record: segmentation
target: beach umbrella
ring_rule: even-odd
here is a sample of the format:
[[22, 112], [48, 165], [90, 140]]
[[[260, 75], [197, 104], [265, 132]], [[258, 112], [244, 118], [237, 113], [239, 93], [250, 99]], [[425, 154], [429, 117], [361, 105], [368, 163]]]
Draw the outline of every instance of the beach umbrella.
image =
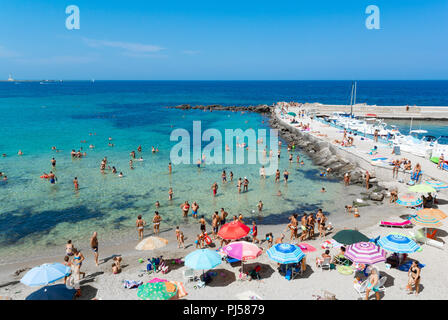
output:
[[249, 227], [242, 223], [238, 221], [233, 221], [231, 222], [223, 225], [218, 232], [218, 237], [219, 235], [222, 239], [229, 240], [235, 240], [240, 239], [244, 237], [249, 233], [250, 229]]
[[293, 112], [288, 112], [287, 114], [295, 117], [296, 115], [297, 117], [297, 114]]
[[384, 237], [381, 237], [377, 242], [379, 246], [388, 251], [396, 253], [412, 253], [417, 251], [421, 248], [416, 242], [409, 238], [403, 235], [394, 233], [395, 234], [390, 234]]
[[151, 236], [146, 238], [139, 242], [135, 248], [137, 250], [153, 250], [161, 248], [167, 245], [168, 244], [168, 240], [158, 237]]
[[340, 243], [345, 245], [349, 245], [360, 242], [368, 242], [369, 238], [363, 234], [356, 230], [346, 229], [347, 230], [342, 230], [337, 233], [333, 236], [333, 239]]
[[349, 259], [355, 263], [363, 264], [367, 264], [369, 265], [377, 263], [386, 261], [386, 256], [387, 252], [385, 250], [371, 242], [359, 242], [354, 244], [347, 246], [345, 254], [345, 257]]
[[229, 256], [236, 259], [240, 260], [242, 263], [242, 270], [244, 270], [244, 261], [255, 259], [262, 253], [262, 250], [252, 243], [244, 241], [237, 241], [239, 242], [234, 242], [227, 245], [222, 250]]
[[421, 198], [416, 196], [412, 194], [405, 194], [400, 196], [396, 202], [399, 205], [409, 207], [413, 207], [421, 205], [423, 201], [422, 200]]
[[433, 187], [429, 185], [425, 184], [417, 184], [419, 185], [415, 185], [408, 188], [409, 191], [419, 193], [427, 193], [436, 192], [436, 189]]
[[167, 300], [177, 296], [177, 286], [170, 282], [155, 282], [153, 283], [147, 283], [139, 286], [138, 288], [137, 295], [140, 299], [145, 300]]
[[277, 262], [281, 264], [285, 264], [296, 263], [300, 262], [305, 255], [301, 249], [297, 246], [292, 244], [286, 243], [280, 243], [276, 244], [266, 251], [270, 259]]
[[425, 214], [418, 214], [414, 216], [412, 216], [410, 220], [413, 224], [422, 226], [426, 228], [430, 228], [442, 226], [442, 222], [437, 218], [431, 215]]
[[58, 285], [45, 286], [27, 296], [24, 300], [73, 300], [76, 290], [74, 289], [69, 289], [63, 284], [56, 284]]
[[437, 190], [445, 189], [448, 188], [448, 184], [442, 182], [434, 181], [426, 181], [425, 183], [429, 185]]
[[440, 220], [444, 219], [448, 217], [442, 210], [438, 209], [428, 208], [424, 208], [426, 209], [419, 210], [417, 213], [417, 215], [422, 215], [422, 214], [426, 215], [431, 216]]
[[262, 250], [257, 246], [255, 244], [244, 241], [237, 241], [239, 242], [234, 242], [227, 245], [223, 248], [223, 251], [228, 255], [233, 258], [243, 261], [245, 261], [257, 258], [262, 252]]
[[188, 254], [185, 258], [185, 266], [186, 266], [192, 269], [199, 270], [211, 269], [221, 264], [222, 260], [220, 255], [216, 251], [207, 249], [200, 249]]
[[51, 264], [47, 263], [33, 268], [25, 274], [23, 278], [19, 281], [24, 284], [30, 286], [40, 286], [47, 285], [63, 278], [71, 273], [71, 268], [60, 263], [55, 263]]

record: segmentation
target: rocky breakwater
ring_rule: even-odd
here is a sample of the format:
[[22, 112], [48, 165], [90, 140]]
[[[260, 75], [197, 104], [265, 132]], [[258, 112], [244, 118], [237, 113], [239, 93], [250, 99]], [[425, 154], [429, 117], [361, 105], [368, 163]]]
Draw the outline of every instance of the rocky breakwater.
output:
[[[337, 148], [330, 143], [312, 135], [301, 131], [297, 128], [278, 120], [273, 113], [269, 121], [271, 128], [278, 130], [279, 134], [288, 144], [293, 143], [306, 153], [312, 159], [313, 163], [326, 169], [330, 167], [332, 176], [342, 179], [346, 173], [350, 173], [350, 184], [356, 184], [365, 185], [365, 170], [356, 163], [349, 160], [340, 155]], [[369, 181], [371, 186], [370, 191], [366, 195], [366, 200], [382, 201], [387, 193], [387, 191], [379, 182], [375, 176], [374, 172], [370, 172], [371, 176]]]
[[165, 107], [172, 109], [191, 110], [195, 110], [218, 111], [222, 111], [245, 112], [253, 112], [268, 115], [270, 115], [274, 107], [268, 105], [242, 106], [225, 106], [217, 104], [211, 105], [200, 105], [192, 106], [188, 104], [183, 104], [176, 106], [171, 106]]

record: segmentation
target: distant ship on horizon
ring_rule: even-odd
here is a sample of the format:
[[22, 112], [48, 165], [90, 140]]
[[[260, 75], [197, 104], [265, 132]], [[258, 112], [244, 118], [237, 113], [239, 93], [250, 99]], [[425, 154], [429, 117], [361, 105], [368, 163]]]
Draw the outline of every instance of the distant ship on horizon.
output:
[[12, 81], [10, 82], [15, 81], [13, 78], [11, 73], [10, 73], [7, 81]]

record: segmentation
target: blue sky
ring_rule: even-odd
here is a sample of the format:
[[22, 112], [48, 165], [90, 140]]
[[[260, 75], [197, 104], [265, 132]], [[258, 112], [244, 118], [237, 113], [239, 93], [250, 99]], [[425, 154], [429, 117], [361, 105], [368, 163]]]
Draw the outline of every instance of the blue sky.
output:
[[[196, 0], [146, 0], [112, 1], [56, 0], [0, 0], [0, 79], [6, 78], [11, 71], [16, 79], [75, 79], [226, 80], [365, 79], [448, 79], [448, 0], [386, 0], [321, 0], [309, 1], [299, 0], [259, 1], [245, 0], [208, 1]], [[366, 7], [372, 4], [380, 8], [381, 30], [369, 30], [365, 27]], [[80, 30], [67, 30], [65, 26], [66, 15], [65, 8], [69, 5], [77, 5], [80, 10]]]

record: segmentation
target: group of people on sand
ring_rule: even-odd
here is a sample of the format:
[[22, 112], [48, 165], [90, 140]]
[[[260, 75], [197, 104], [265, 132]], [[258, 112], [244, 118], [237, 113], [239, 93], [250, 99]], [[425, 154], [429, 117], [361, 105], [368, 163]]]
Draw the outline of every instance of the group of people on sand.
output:
[[289, 218], [289, 222], [287, 226], [285, 231], [290, 230], [290, 240], [300, 239], [298, 241], [310, 240], [314, 239], [315, 233], [315, 227], [317, 223], [317, 226], [320, 240], [326, 236], [326, 231], [332, 228], [331, 224], [327, 225], [327, 218], [323, 213], [322, 209], [318, 209], [318, 210], [315, 216], [311, 213], [304, 213], [300, 221], [300, 226], [302, 231], [300, 237], [298, 234], [298, 228], [299, 224], [298, 219], [298, 214], [294, 213]]
[[[71, 274], [64, 278], [64, 284], [70, 285], [70, 286], [75, 288], [77, 291], [76, 295], [79, 296], [81, 295], [81, 289], [79, 283], [81, 279], [81, 274], [84, 279], [86, 274], [86, 273], [81, 270], [82, 264], [86, 259], [82, 252], [73, 245], [72, 240], [68, 240], [66, 244], [65, 249], [64, 265], [71, 268]], [[89, 242], [90, 244], [90, 248], [92, 251], [95, 263], [98, 268], [99, 264], [99, 245], [98, 236], [97, 232], [93, 232]], [[115, 256], [113, 259], [112, 269], [112, 273], [116, 274], [121, 272], [121, 264], [122, 258], [119, 256]]]

